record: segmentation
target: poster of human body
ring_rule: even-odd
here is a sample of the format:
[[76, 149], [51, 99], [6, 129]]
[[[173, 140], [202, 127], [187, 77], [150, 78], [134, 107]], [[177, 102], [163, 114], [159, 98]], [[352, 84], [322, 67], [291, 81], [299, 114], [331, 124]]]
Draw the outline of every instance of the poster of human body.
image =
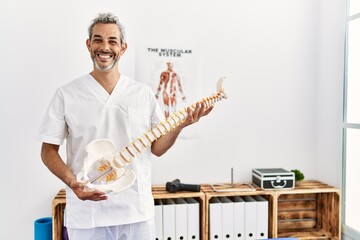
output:
[[152, 89], [166, 117], [182, 109], [199, 100], [199, 57], [198, 53], [194, 47], [184, 47], [179, 46], [175, 47], [151, 46], [143, 45], [138, 45], [136, 49], [136, 80], [149, 85]]

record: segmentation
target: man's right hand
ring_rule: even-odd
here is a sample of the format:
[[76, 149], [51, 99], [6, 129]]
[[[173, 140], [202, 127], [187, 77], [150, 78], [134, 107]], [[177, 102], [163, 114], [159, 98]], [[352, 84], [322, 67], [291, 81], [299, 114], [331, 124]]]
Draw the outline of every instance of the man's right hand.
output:
[[98, 201], [107, 200], [108, 198], [105, 194], [105, 193], [98, 190], [88, 190], [84, 184], [75, 180], [73, 180], [70, 184], [69, 186], [77, 196], [79, 199], [84, 200]]
[[51, 144], [43, 142], [41, 150], [41, 157], [44, 163], [49, 169], [53, 173], [72, 189], [79, 199], [84, 200], [99, 201], [108, 199], [106, 195], [105, 197], [105, 193], [97, 190], [92, 191], [86, 188], [86, 186], [82, 183], [77, 181], [73, 173], [61, 158], [58, 152], [59, 150], [59, 145]]

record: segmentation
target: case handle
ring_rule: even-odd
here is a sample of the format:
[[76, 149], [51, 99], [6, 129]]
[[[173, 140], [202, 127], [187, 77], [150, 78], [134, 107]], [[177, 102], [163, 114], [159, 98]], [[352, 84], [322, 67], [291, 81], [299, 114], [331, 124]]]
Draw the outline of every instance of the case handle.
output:
[[[272, 187], [277, 188], [284, 188], [286, 185], [287, 181], [285, 180], [283, 180], [284, 184], [282, 185], [275, 185], [274, 183], [275, 181], [272, 181], [271, 182]], [[277, 180], [276, 181], [276, 182], [281, 182]]]

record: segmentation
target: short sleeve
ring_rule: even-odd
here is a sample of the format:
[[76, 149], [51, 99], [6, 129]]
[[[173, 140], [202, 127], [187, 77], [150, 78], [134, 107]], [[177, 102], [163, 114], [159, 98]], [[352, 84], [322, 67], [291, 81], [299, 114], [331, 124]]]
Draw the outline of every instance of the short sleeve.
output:
[[155, 97], [155, 96], [151, 90], [150, 98], [151, 108], [151, 126], [152, 128], [159, 124], [159, 123], [165, 119], [165, 117], [157, 100]]
[[37, 140], [47, 143], [59, 145], [63, 144], [64, 140], [67, 136], [68, 133], [67, 126], [65, 119], [64, 103], [64, 99], [62, 94], [60, 90], [58, 89], [55, 94], [48, 108], [38, 133]]

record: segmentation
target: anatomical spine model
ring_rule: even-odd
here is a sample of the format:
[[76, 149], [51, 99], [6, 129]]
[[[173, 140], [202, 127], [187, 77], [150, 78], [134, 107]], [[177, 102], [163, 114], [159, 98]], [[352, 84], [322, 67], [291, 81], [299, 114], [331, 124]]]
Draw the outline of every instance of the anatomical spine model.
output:
[[[83, 168], [77, 176], [77, 180], [82, 182], [90, 189], [96, 189], [101, 191], [118, 193], [128, 188], [135, 182], [136, 176], [134, 172], [130, 169], [126, 169], [133, 159], [140, 155], [144, 150], [148, 149], [155, 140], [165, 135], [175, 127], [180, 125], [185, 121], [187, 114], [186, 108], [171, 115], [162, 122], [142, 135], [138, 137], [136, 141], [132, 142], [122, 150], [120, 152], [116, 152], [116, 148], [113, 142], [108, 139], [103, 139], [95, 140], [88, 144], [85, 149], [87, 153]], [[217, 82], [217, 93], [201, 100], [200, 103], [204, 104], [208, 107], [214, 105], [215, 103], [227, 98], [227, 97], [222, 87], [223, 77]], [[194, 103], [193, 105], [189, 106], [192, 110], [196, 107]]]

